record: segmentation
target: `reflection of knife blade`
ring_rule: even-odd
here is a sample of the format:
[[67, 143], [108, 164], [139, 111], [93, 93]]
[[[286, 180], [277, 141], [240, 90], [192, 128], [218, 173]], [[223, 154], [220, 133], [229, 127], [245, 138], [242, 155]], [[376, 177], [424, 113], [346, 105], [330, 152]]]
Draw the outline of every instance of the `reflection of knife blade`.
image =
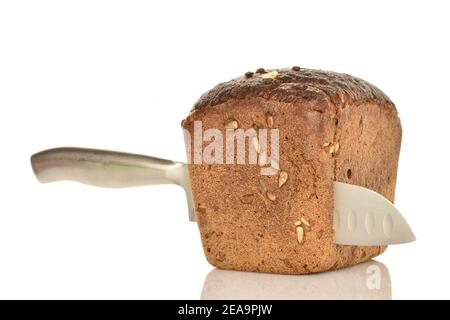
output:
[[[44, 151], [33, 155], [31, 160], [33, 169], [40, 182], [50, 182], [64, 180], [71, 180], [102, 187], [127, 187], [144, 185], [173, 183], [183, 187], [187, 196], [190, 222], [195, 220], [189, 174], [187, 164], [146, 156], [102, 150], [75, 148], [58, 148]], [[381, 245], [410, 242], [416, 239], [405, 220], [390, 202], [378, 194], [368, 189], [335, 181], [335, 208], [334, 217], [336, 234], [335, 243], [351, 245]]]

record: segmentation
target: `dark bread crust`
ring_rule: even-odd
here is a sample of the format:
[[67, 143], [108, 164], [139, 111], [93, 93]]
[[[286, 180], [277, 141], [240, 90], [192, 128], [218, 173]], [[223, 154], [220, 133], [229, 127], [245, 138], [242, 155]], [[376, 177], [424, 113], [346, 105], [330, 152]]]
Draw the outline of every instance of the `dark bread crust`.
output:
[[[210, 263], [219, 268], [252, 271], [294, 274], [317, 272], [344, 267], [368, 260], [384, 251], [386, 247], [341, 246], [334, 244], [333, 215], [333, 181], [340, 181], [363, 186], [376, 191], [393, 202], [394, 198], [397, 166], [401, 139], [401, 128], [395, 107], [388, 97], [375, 87], [364, 81], [345, 74], [305, 69], [296, 70], [280, 69], [274, 79], [263, 79], [260, 73], [242, 77], [220, 84], [202, 96], [182, 124], [193, 135], [193, 121], [201, 119], [205, 128], [223, 128], [223, 123], [230, 118], [238, 120], [240, 128], [249, 129], [255, 122], [264, 123], [266, 113], [273, 115], [275, 125], [280, 131], [280, 168], [289, 173], [288, 182], [278, 189], [277, 176], [263, 178], [268, 187], [276, 196], [276, 201], [271, 201], [259, 190], [260, 168], [256, 165], [190, 165], [190, 171], [193, 193], [197, 209], [196, 213], [206, 257]], [[294, 222], [301, 217], [306, 218], [312, 226], [305, 229], [305, 239], [300, 245], [297, 241]], [[339, 151], [330, 154], [324, 144], [330, 142], [340, 144]]]
[[[209, 106], [217, 105], [231, 99], [245, 99], [249, 97], [261, 97], [268, 100], [291, 103], [300, 102], [307, 100], [318, 100], [319, 91], [327, 96], [333, 104], [338, 105], [346, 102], [354, 104], [371, 103], [375, 103], [381, 106], [387, 105], [395, 109], [394, 105], [388, 97], [379, 89], [373, 85], [361, 79], [346, 74], [326, 71], [302, 68], [298, 71], [287, 69], [275, 69], [279, 74], [275, 79], [263, 79], [260, 73], [255, 73], [250, 77], [242, 76], [226, 82], [219, 84], [201, 96], [192, 109], [199, 109]], [[270, 72], [275, 70], [269, 70], [265, 72]]]

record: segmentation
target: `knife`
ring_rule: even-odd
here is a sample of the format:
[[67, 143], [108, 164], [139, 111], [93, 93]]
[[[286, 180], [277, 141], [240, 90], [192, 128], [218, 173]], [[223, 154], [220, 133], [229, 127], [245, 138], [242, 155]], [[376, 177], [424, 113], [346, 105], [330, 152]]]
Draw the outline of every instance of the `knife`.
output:
[[[190, 221], [195, 221], [195, 215], [189, 173], [187, 164], [149, 156], [95, 149], [77, 148], [57, 148], [47, 150], [34, 154], [31, 158], [32, 168], [38, 180], [43, 183], [67, 180], [76, 181], [86, 184], [101, 187], [118, 188], [162, 184], [175, 184], [180, 186], [185, 190]], [[414, 241], [415, 237], [407, 222], [392, 203], [379, 194], [367, 188], [340, 182], [334, 182], [334, 215], [335, 243], [345, 245], [364, 245], [371, 246], [406, 243]]]

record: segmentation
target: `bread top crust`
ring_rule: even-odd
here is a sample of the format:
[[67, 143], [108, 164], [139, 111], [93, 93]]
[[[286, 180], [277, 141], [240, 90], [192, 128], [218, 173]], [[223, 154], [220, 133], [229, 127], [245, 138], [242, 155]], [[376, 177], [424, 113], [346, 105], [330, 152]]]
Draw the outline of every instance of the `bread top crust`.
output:
[[292, 68], [265, 70], [261, 68], [254, 72], [248, 72], [243, 76], [219, 84], [201, 96], [194, 106], [192, 110], [198, 110], [207, 107], [211, 107], [232, 99], [244, 99], [256, 97], [283, 102], [292, 103], [308, 101], [328, 100], [336, 106], [344, 106], [348, 104], [357, 105], [370, 102], [387, 107], [392, 110], [396, 111], [394, 104], [382, 91], [373, 85], [361, 79], [346, 74], [319, 70], [292, 67]]

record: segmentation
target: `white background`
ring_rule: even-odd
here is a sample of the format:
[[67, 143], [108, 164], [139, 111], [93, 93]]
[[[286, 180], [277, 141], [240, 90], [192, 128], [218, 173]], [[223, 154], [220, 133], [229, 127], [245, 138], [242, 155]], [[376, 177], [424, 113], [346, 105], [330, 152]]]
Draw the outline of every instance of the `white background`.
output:
[[183, 191], [175, 186], [157, 186], [116, 190], [94, 188], [70, 182], [42, 185], [35, 180], [29, 162], [30, 155], [43, 149], [60, 146], [84, 146], [141, 153], [177, 160], [186, 160], [180, 124], [199, 95], [216, 84], [260, 67], [288, 67], [294, 65], [349, 73], [375, 84], [391, 97], [399, 110], [404, 132], [397, 188], [396, 202], [419, 238], [415, 243], [392, 247], [377, 259], [389, 269], [393, 298], [450, 298], [449, 251], [450, 232], [448, 151], [450, 110], [448, 92], [450, 70], [448, 33], [450, 26], [448, 1], [221, 1], [89, 1], [0, 1], [0, 298], [199, 298], [207, 274], [213, 269], [204, 258], [196, 225], [188, 222]]

